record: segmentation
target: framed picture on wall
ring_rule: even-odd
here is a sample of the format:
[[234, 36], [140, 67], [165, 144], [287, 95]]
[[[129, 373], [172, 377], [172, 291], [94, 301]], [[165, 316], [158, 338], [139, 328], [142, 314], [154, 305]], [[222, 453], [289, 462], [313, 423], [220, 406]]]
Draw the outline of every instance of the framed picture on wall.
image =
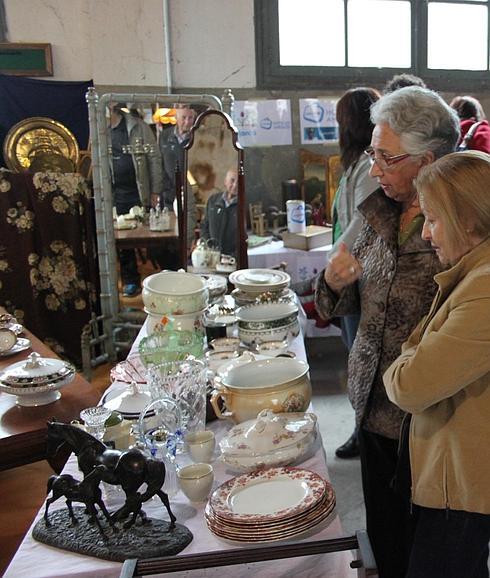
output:
[[18, 43], [2, 42], [0, 45], [0, 73], [21, 76], [53, 76], [53, 71], [51, 43]]

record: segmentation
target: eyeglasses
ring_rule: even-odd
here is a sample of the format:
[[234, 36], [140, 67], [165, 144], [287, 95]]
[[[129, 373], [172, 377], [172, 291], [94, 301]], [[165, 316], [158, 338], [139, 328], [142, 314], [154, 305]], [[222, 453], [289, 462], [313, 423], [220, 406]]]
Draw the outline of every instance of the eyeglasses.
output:
[[368, 157], [372, 166], [375, 162], [382, 171], [387, 170], [392, 166], [405, 159], [412, 155], [405, 153], [391, 156], [384, 153], [380, 153], [380, 156], [376, 156], [374, 149], [372, 147], [368, 147], [364, 152]]

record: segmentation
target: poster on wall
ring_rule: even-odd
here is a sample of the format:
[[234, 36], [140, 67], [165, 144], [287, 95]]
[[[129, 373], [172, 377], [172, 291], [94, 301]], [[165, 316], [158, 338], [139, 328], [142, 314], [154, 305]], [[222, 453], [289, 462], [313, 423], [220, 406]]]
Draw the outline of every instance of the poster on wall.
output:
[[291, 114], [290, 99], [276, 99], [274, 100], [250, 101], [234, 101], [233, 119], [238, 131], [238, 141], [244, 147], [255, 146], [292, 145]]
[[338, 140], [338, 125], [336, 119], [336, 101], [311, 98], [299, 99], [300, 112], [301, 144], [315, 144], [329, 142], [334, 142]]

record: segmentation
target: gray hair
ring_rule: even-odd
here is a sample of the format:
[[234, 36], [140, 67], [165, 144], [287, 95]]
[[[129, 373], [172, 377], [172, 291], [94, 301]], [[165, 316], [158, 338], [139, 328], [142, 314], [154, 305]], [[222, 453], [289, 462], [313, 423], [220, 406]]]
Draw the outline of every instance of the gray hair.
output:
[[386, 124], [400, 137], [401, 143], [406, 152], [412, 155], [421, 155], [428, 151], [432, 151], [436, 159], [454, 151], [460, 135], [460, 124], [456, 112], [434, 91], [416, 86], [409, 86], [385, 95], [371, 106], [371, 119], [374, 124]]

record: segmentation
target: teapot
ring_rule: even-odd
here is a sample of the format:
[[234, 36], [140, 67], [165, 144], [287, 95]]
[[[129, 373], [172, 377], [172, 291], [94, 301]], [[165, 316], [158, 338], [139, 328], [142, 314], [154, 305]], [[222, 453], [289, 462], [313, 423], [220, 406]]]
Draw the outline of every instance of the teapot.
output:
[[192, 266], [199, 269], [215, 269], [220, 260], [220, 251], [215, 240], [213, 239], [204, 239], [200, 238], [197, 242], [196, 246], [191, 255]]

